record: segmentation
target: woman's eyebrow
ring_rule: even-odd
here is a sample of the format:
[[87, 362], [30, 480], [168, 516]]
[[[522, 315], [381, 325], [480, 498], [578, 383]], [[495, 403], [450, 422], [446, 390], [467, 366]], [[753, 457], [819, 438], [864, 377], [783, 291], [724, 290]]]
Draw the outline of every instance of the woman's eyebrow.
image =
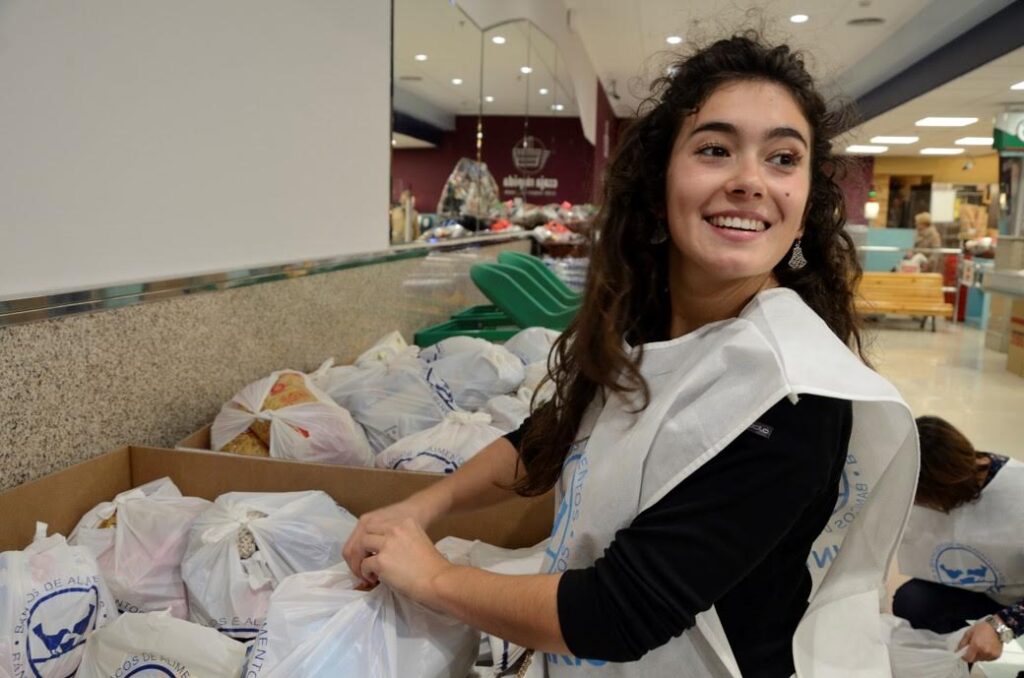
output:
[[[739, 136], [739, 132], [736, 126], [731, 123], [723, 121], [708, 121], [695, 127], [689, 136], [693, 136], [702, 132], [717, 132], [727, 134], [733, 136]], [[798, 140], [806, 147], [808, 147], [808, 143], [802, 134], [794, 128], [786, 126], [781, 126], [772, 129], [765, 133], [764, 140], [771, 140], [781, 138], [792, 138]]]

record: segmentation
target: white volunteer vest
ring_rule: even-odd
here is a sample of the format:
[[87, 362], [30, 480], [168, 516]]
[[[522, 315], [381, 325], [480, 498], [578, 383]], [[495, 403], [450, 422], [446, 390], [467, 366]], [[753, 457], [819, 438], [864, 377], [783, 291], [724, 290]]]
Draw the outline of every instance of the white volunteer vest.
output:
[[[759, 293], [736, 318], [715, 323], [673, 340], [645, 345], [641, 370], [652, 393], [649, 406], [637, 416], [629, 413], [634, 407], [613, 394], [605, 403], [594, 403], [585, 417], [578, 441], [564, 465], [552, 537], [543, 572], [591, 566], [622, 527], [711, 459], [781, 398], [812, 394], [852, 400], [854, 421], [849, 450], [859, 458], [858, 481], [866, 488], [856, 504], [856, 517], [822, 534], [815, 546], [820, 552], [835, 550], [793, 639], [796, 675], [826, 678], [887, 678], [890, 674], [888, 654], [880, 634], [879, 607], [884, 577], [911, 507], [918, 471], [917, 438], [912, 415], [893, 386], [861, 363], [791, 289], [778, 288]], [[549, 654], [543, 659], [549, 676], [739, 677], [739, 671], [716, 612], [713, 608], [697, 616], [695, 627], [631, 664], [615, 664]]]
[[912, 577], [984, 593], [1005, 606], [1024, 598], [1024, 464], [1011, 458], [983, 490], [978, 500], [958, 507], [948, 514], [918, 506], [914, 506], [898, 555], [900, 571]]

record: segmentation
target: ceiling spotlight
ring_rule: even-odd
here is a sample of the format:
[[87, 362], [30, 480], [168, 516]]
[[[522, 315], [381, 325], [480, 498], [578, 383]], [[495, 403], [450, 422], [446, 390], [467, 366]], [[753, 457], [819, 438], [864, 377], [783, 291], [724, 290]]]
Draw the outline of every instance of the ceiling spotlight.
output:
[[428, 56], [425, 54], [420, 53], [422, 54], [416, 54], [414, 58], [417, 62], [418, 61], [422, 62], [427, 60]]
[[494, 102], [494, 97], [489, 95], [485, 97], [485, 102], [491, 103]]
[[992, 146], [994, 141], [993, 137], [965, 137], [954, 140], [955, 145], [970, 146]]
[[529, 66], [522, 66], [519, 71], [523, 74], [528, 74], [532, 73], [533, 69]]
[[887, 146], [881, 145], [851, 145], [846, 148], [846, 153], [857, 154], [876, 154], [883, 153], [889, 150]]
[[538, 91], [540, 95], [547, 95], [549, 92], [548, 88], [543, 88], [543, 87], [538, 90]]
[[1015, 84], [1010, 87], [1011, 90], [1024, 90], [1024, 81], [1022, 81]]
[[452, 80], [451, 81], [453, 85], [461, 85], [464, 81], [460, 78], [452, 78]]
[[933, 127], [963, 127], [977, 122], [979, 118], [973, 117], [940, 117], [932, 116], [921, 119], [916, 122], [916, 126]]
[[391, 140], [391, 144], [392, 146], [396, 146], [397, 144], [397, 140], [393, 137]]
[[673, 45], [677, 45], [683, 42], [683, 37], [676, 35], [671, 35], [666, 38], [666, 43]]
[[800, 24], [805, 23], [809, 20], [809, 16], [805, 14], [795, 14], [790, 17], [790, 21], [793, 23]]
[[491, 38], [492, 42], [497, 45], [501, 45], [506, 43], [506, 38], [500, 35], [496, 35]]
[[911, 144], [919, 141], [919, 137], [915, 136], [877, 136], [870, 139], [871, 143], [876, 144], [892, 144], [896, 145], [903, 144]]
[[557, 111], [563, 111], [564, 109], [564, 105], [562, 104], [553, 104], [551, 107], [552, 110]]
[[950, 148], [931, 147], [927, 148], [921, 149], [920, 154], [925, 155], [936, 155], [949, 156], [962, 154], [966, 151], [964, 148]]

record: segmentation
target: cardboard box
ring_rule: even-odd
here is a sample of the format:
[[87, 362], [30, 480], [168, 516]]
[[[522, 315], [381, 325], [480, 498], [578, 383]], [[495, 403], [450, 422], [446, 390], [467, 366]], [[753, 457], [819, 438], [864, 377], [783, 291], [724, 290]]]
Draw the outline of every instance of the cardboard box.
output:
[[180, 441], [175, 445], [175, 449], [184, 450], [200, 450], [207, 451], [212, 450], [210, 439], [210, 431], [213, 424], [208, 424]]
[[[164, 476], [171, 477], [185, 496], [197, 496], [211, 500], [228, 491], [292, 491], [318, 489], [329, 493], [339, 504], [356, 515], [393, 503], [442, 479], [438, 474], [337, 466], [225, 454], [132, 446], [124, 447], [0, 494], [0, 551], [22, 549], [33, 539], [36, 521], [48, 522], [51, 533], [69, 534], [83, 514], [100, 502], [110, 500], [118, 493]], [[448, 535], [480, 540], [510, 549], [534, 545], [550, 535], [554, 509], [553, 493], [533, 498], [515, 497], [491, 507], [441, 519], [429, 532], [435, 540]]]

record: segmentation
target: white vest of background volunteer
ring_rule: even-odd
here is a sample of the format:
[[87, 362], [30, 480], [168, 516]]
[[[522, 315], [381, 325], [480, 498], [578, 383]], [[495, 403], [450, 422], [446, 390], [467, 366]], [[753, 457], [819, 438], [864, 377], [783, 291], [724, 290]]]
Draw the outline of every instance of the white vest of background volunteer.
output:
[[911, 577], [983, 593], [1005, 606], [1024, 599], [1024, 464], [1011, 458], [982, 491], [978, 500], [953, 509], [949, 514], [918, 506], [914, 506], [898, 555], [899, 571]]
[[[797, 676], [820, 678], [887, 678], [890, 674], [888, 653], [881, 635], [879, 604], [884, 578], [912, 504], [918, 470], [917, 437], [912, 415], [893, 386], [865, 366], [791, 289], [777, 288], [759, 293], [736, 318], [714, 323], [676, 339], [645, 345], [641, 369], [652, 394], [649, 406], [637, 415], [628, 413], [636, 407], [615, 395], [592, 405], [563, 467], [552, 539], [543, 572], [587, 567], [600, 557], [617, 532], [717, 454], [782, 398], [814, 394], [853, 401], [853, 426], [849, 450], [859, 458], [858, 479], [867, 495], [857, 502], [856, 518], [821, 534], [814, 549], [838, 552], [823, 571], [792, 643]], [[697, 616], [695, 627], [632, 663], [616, 664], [551, 654], [543, 656], [548, 676], [740, 677], [738, 667], [714, 607]], [[750, 516], [750, 529], [757, 529], [757, 515]]]

